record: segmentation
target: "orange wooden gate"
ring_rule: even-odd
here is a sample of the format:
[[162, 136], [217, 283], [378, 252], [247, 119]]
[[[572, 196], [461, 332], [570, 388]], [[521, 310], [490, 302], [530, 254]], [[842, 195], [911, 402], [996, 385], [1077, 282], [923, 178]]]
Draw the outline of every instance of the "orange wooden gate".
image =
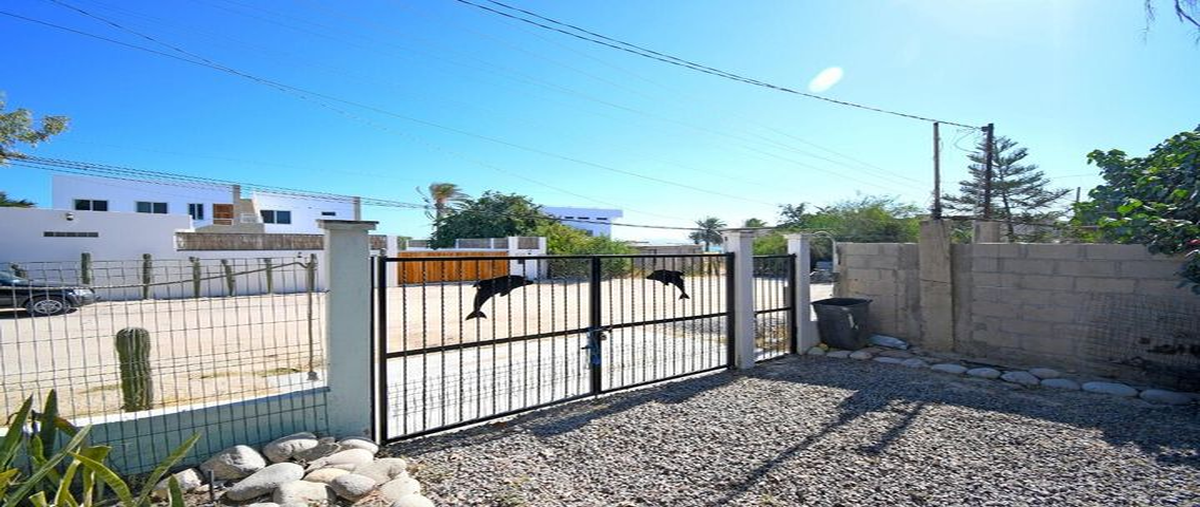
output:
[[504, 276], [510, 273], [510, 260], [506, 258], [508, 253], [504, 251], [401, 251], [396, 257], [402, 258], [467, 257], [499, 257], [503, 259], [491, 260], [455, 260], [451, 259], [441, 260], [397, 262], [398, 278], [401, 284], [412, 284], [461, 281], [474, 281]]

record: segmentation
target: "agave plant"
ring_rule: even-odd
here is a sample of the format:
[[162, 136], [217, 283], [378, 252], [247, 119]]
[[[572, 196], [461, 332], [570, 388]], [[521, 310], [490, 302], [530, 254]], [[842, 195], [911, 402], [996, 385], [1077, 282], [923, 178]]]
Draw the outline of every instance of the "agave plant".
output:
[[[27, 501], [35, 507], [90, 507], [102, 501], [100, 484], [111, 489], [122, 507], [149, 507], [153, 490], [167, 472], [184, 457], [200, 436], [194, 434], [153, 470], [136, 496], [126, 482], [104, 463], [112, 447], [102, 445], [90, 446], [85, 443], [92, 426], [77, 428], [59, 416], [56, 391], [50, 390], [42, 412], [33, 411], [33, 397], [27, 398], [18, 411], [9, 418], [7, 429], [0, 443], [0, 507], [17, 507]], [[182, 507], [184, 495], [173, 475], [168, 481], [169, 497], [172, 507]], [[19, 466], [22, 448], [30, 472], [24, 477]], [[69, 439], [60, 447], [55, 448], [60, 433]]]

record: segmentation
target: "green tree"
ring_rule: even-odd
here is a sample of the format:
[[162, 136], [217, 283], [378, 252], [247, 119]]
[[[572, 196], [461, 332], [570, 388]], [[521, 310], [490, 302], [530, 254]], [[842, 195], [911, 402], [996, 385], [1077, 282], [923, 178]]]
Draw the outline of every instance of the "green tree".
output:
[[5, 111], [6, 103], [4, 94], [0, 91], [0, 165], [5, 164], [8, 158], [20, 157], [21, 153], [16, 150], [17, 146], [23, 144], [31, 147], [65, 131], [68, 126], [69, 119], [64, 116], [44, 116], [39, 120], [35, 120], [33, 113], [22, 107], [9, 112]]
[[756, 218], [749, 218], [744, 221], [742, 227], [747, 228], [764, 228], [769, 226], [766, 221]]
[[[1018, 234], [1017, 223], [1048, 223], [1056, 221], [1064, 215], [1064, 211], [1051, 209], [1057, 202], [1069, 193], [1070, 189], [1060, 189], [1050, 188], [1050, 183], [1036, 164], [1021, 163], [1028, 155], [1027, 149], [1008, 138], [1001, 136], [994, 140], [994, 147], [991, 196], [993, 217], [1005, 223], [1009, 239], [1013, 241], [1023, 240], [1027, 241], [1040, 239], [1045, 229], [1036, 229], [1041, 232]], [[982, 140], [968, 157], [971, 162], [968, 167], [970, 179], [961, 181], [959, 194], [942, 196], [946, 208], [952, 211], [980, 216], [985, 206], [986, 168], [986, 140]]]
[[[547, 238], [547, 253], [554, 255], [632, 254], [638, 252], [626, 243], [602, 235], [592, 236], [582, 230], [554, 221], [546, 221], [534, 230], [533, 235]], [[550, 275], [556, 277], [576, 277], [589, 276], [590, 266], [586, 260], [562, 259], [548, 262]], [[608, 277], [623, 276], [629, 274], [632, 263], [630, 258], [607, 258], [601, 260], [602, 276]]]
[[489, 191], [475, 199], [463, 199], [461, 206], [449, 208], [444, 216], [435, 219], [431, 247], [436, 248], [452, 247], [456, 239], [469, 238], [487, 238], [526, 235], [532, 234], [538, 226], [552, 219], [543, 213], [540, 206], [536, 205], [526, 196]]
[[808, 203], [801, 203], [796, 205], [786, 204], [780, 206], [779, 221], [778, 223], [779, 227], [797, 229], [802, 228], [805, 220], [808, 215], [807, 211]]
[[1182, 132], [1160, 143], [1145, 157], [1129, 157], [1120, 150], [1092, 151], [1087, 160], [1100, 168], [1105, 182], [1088, 193], [1091, 200], [1077, 205], [1075, 220], [1081, 223], [1098, 225], [1102, 234], [1109, 239], [1120, 242], [1145, 244], [1152, 253], [1170, 255], [1184, 254], [1185, 260], [1179, 271], [1182, 286], [1190, 285], [1193, 292], [1200, 295], [1200, 126], [1196, 130]]
[[452, 209], [458, 208], [466, 203], [470, 196], [462, 191], [457, 184], [443, 182], [436, 182], [429, 185], [427, 192], [423, 192], [420, 188], [416, 188], [426, 205], [433, 208], [426, 212], [427, 217], [434, 221], [444, 218]]
[[27, 208], [32, 207], [36, 204], [31, 201], [23, 199], [10, 199], [5, 191], [0, 191], [0, 207], [14, 207]]
[[718, 218], [709, 216], [696, 221], [695, 223], [698, 229], [687, 236], [696, 244], [704, 244], [704, 251], [708, 252], [712, 244], [719, 245], [723, 243], [723, 238], [721, 235], [720, 230], [726, 227], [726, 223]]

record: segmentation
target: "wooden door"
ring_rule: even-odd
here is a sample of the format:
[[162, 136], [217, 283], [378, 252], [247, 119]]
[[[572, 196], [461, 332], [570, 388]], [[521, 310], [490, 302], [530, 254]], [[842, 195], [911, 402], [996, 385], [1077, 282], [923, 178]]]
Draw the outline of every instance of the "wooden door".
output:
[[234, 216], [234, 208], [232, 204], [213, 204], [213, 225], [232, 225]]

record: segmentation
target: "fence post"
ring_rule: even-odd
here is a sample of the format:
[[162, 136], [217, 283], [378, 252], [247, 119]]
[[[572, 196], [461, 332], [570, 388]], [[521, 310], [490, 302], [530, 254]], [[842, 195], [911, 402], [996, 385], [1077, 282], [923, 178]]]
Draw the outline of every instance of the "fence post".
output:
[[153, 275], [152, 256], [148, 253], [142, 254], [142, 299], [144, 300], [149, 299]]
[[272, 261], [270, 258], [262, 258], [265, 266], [265, 276], [266, 290], [268, 294], [274, 294], [273, 268]]
[[80, 279], [82, 285], [92, 285], [92, 258], [90, 252], [81, 252]]
[[994, 221], [972, 221], [973, 231], [973, 243], [997, 243], [1002, 242], [1002, 223]]
[[815, 323], [811, 318], [810, 259], [810, 234], [786, 234], [788, 253], [795, 255], [794, 263], [795, 283], [793, 298], [793, 318], [796, 323], [797, 352], [803, 353], [820, 342]]
[[192, 256], [188, 258], [191, 263], [193, 294], [193, 298], [201, 298], [202, 289], [202, 273], [200, 261], [199, 257]]
[[[949, 224], [946, 220], [925, 220], [920, 223], [920, 232], [918, 248], [920, 318], [922, 329], [921, 345], [931, 350], [950, 351], [954, 349], [953, 269]], [[998, 221], [988, 223], [999, 225]]]
[[371, 435], [373, 428], [372, 393], [377, 392], [378, 386], [371, 385], [372, 373], [376, 366], [372, 353], [371, 309], [372, 305], [370, 258], [368, 231], [374, 230], [377, 222], [363, 221], [319, 220], [318, 224], [325, 231], [324, 245], [325, 267], [323, 279], [327, 292], [324, 323], [327, 342], [327, 371], [329, 432], [336, 435]]
[[227, 296], [236, 296], [236, 279], [234, 275], [232, 267], [227, 259], [221, 259], [220, 262], [222, 266], [227, 290]]
[[754, 310], [753, 279], [753, 231], [731, 229], [722, 231], [725, 251], [733, 254], [733, 265], [726, 268], [733, 271], [733, 332], [729, 339], [733, 341], [733, 367], [737, 369], [749, 369], [755, 366], [755, 327], [756, 318]]

